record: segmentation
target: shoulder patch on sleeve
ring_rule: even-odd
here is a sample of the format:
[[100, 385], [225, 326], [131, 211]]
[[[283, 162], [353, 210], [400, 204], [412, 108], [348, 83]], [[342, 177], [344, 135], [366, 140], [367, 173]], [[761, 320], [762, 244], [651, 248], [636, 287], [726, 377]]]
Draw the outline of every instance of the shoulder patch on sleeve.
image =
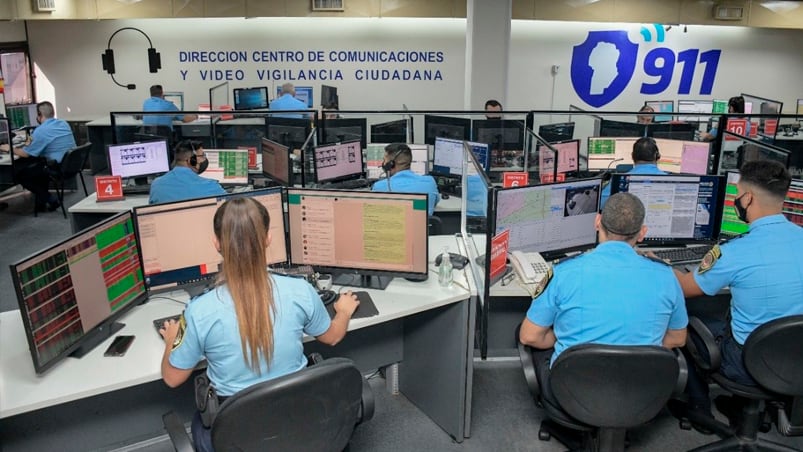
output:
[[186, 322], [183, 312], [179, 319], [178, 324], [179, 324], [177, 333], [172, 345], [171, 351], [176, 349], [182, 344], [185, 337], [186, 327]]
[[535, 287], [533, 294], [533, 300], [537, 299], [545, 290], [548, 285], [553, 277], [553, 269], [550, 267], [547, 272], [547, 273], [542, 279]]
[[698, 274], [702, 274], [706, 272], [712, 268], [716, 263], [722, 254], [719, 245], [714, 245], [703, 258], [698, 268]]

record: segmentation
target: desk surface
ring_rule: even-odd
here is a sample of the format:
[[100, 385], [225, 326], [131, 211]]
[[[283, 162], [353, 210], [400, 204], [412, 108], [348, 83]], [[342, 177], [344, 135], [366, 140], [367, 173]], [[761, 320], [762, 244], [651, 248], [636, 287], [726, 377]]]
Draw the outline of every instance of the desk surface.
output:
[[90, 193], [87, 197], [70, 207], [68, 210], [71, 214], [78, 213], [117, 213], [126, 211], [136, 207], [148, 204], [149, 195], [127, 195], [123, 200], [115, 201], [111, 201], [97, 202], [96, 193]]
[[10, 153], [2, 152], [4, 153], [0, 153], [0, 165], [10, 166], [11, 164], [11, 158]]
[[441, 198], [439, 202], [435, 205], [435, 212], [460, 212], [461, 208], [462, 198], [460, 197], [450, 195], [448, 199]]
[[[41, 376], [35, 375], [19, 310], [0, 313], [0, 418], [2, 418], [160, 379], [160, 362], [165, 345], [152, 326], [152, 320], [182, 312], [183, 305], [156, 295], [148, 303], [135, 307], [119, 321], [127, 325], [116, 334], [136, 334], [136, 339], [124, 357], [104, 357], [103, 353], [114, 338], [109, 338], [81, 359], [67, 358]], [[349, 331], [355, 330], [390, 321], [467, 299], [471, 294], [456, 284], [448, 288], [440, 287], [436, 277], [432, 272], [428, 281], [416, 283], [399, 278], [394, 278], [386, 290], [368, 290], [380, 314], [374, 317], [352, 320], [349, 324]], [[430, 237], [430, 267], [438, 251], [445, 245], [458, 249], [457, 239], [452, 236]], [[189, 297], [182, 291], [164, 295], [183, 302]], [[455, 272], [455, 280], [466, 286], [465, 272]]]

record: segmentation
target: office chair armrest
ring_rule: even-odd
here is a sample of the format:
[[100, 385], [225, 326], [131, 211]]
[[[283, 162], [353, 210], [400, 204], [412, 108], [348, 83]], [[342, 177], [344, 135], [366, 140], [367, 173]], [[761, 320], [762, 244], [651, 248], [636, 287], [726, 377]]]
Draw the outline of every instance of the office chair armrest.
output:
[[519, 335], [521, 324], [519, 324], [515, 331], [515, 339], [526, 383], [528, 388], [536, 403], [539, 402], [541, 393], [540, 390], [540, 386], [536, 374], [535, 363], [532, 356], [532, 348], [520, 342]]
[[373, 417], [375, 409], [375, 403], [373, 391], [367, 379], [363, 378], [362, 387], [361, 407], [359, 415], [358, 424], [362, 423], [369, 420]]
[[683, 393], [687, 384], [688, 378], [688, 364], [683, 354], [679, 348], [671, 349], [675, 355], [677, 361], [679, 366], [678, 378], [674, 389], [672, 395], [675, 396], [679, 395]]
[[308, 359], [308, 363], [307, 367], [309, 367], [320, 363], [324, 361], [323, 357], [320, 353], [314, 352], [310, 353], [307, 357]]
[[[710, 372], [715, 372], [720, 368], [721, 362], [721, 355], [719, 347], [713, 335], [706, 325], [698, 317], [690, 317], [688, 325], [689, 339], [686, 343], [686, 347], [690, 354], [696, 366], [705, 371]], [[698, 350], [694, 337], [698, 338], [702, 343], [708, 354], [709, 358], [707, 361], [701, 354], [702, 350]]]
[[175, 412], [169, 411], [163, 415], [163, 425], [168, 434], [176, 452], [193, 452], [194, 448], [193, 445], [184, 425]]

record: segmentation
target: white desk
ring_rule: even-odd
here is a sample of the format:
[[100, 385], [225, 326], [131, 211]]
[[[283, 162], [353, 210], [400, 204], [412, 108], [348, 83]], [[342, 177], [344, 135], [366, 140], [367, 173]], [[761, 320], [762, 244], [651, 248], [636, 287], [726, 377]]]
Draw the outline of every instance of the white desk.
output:
[[462, 198], [455, 196], [450, 196], [447, 200], [442, 197], [435, 207], [434, 212], [438, 213], [442, 213], [455, 212], [459, 213], [461, 209]]
[[[344, 356], [353, 359], [362, 372], [399, 362], [399, 389], [417, 406], [452, 436], [461, 441], [469, 426], [474, 323], [472, 294], [456, 284], [449, 288], [441, 288], [432, 272], [428, 281], [416, 283], [395, 277], [386, 290], [368, 290], [379, 312], [379, 316], [351, 320], [346, 338], [335, 347], [327, 347], [308, 338], [307, 351], [321, 350], [325, 356]], [[164, 344], [152, 324], [152, 320], [181, 312], [182, 304], [156, 297], [152, 301], [134, 308], [119, 321], [127, 325], [116, 334], [136, 334], [135, 341], [124, 357], [104, 357], [103, 353], [113, 339], [109, 338], [81, 359], [67, 358], [41, 376], [35, 375], [19, 311], [8, 311], [0, 315], [0, 419], [161, 379], [160, 364]], [[445, 244], [462, 251], [460, 239], [450, 236], [430, 237], [430, 262]], [[464, 271], [455, 271], [455, 280], [468, 287]], [[167, 295], [186, 302], [185, 292], [175, 292]]]
[[68, 210], [72, 232], [76, 233], [105, 219], [118, 213], [130, 210], [136, 207], [148, 204], [149, 195], [128, 195], [123, 200], [117, 201], [113, 201], [97, 202], [96, 193], [92, 193], [85, 198], [72, 206]]

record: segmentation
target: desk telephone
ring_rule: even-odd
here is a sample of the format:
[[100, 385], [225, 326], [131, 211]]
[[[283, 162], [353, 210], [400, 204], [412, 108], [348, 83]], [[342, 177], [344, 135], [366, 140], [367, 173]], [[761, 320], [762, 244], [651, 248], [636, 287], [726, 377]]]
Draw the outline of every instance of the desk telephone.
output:
[[522, 283], [529, 284], [537, 284], [546, 276], [549, 270], [550, 266], [539, 253], [535, 252], [526, 253], [518, 251], [512, 251], [509, 255], [509, 259], [514, 269]]

